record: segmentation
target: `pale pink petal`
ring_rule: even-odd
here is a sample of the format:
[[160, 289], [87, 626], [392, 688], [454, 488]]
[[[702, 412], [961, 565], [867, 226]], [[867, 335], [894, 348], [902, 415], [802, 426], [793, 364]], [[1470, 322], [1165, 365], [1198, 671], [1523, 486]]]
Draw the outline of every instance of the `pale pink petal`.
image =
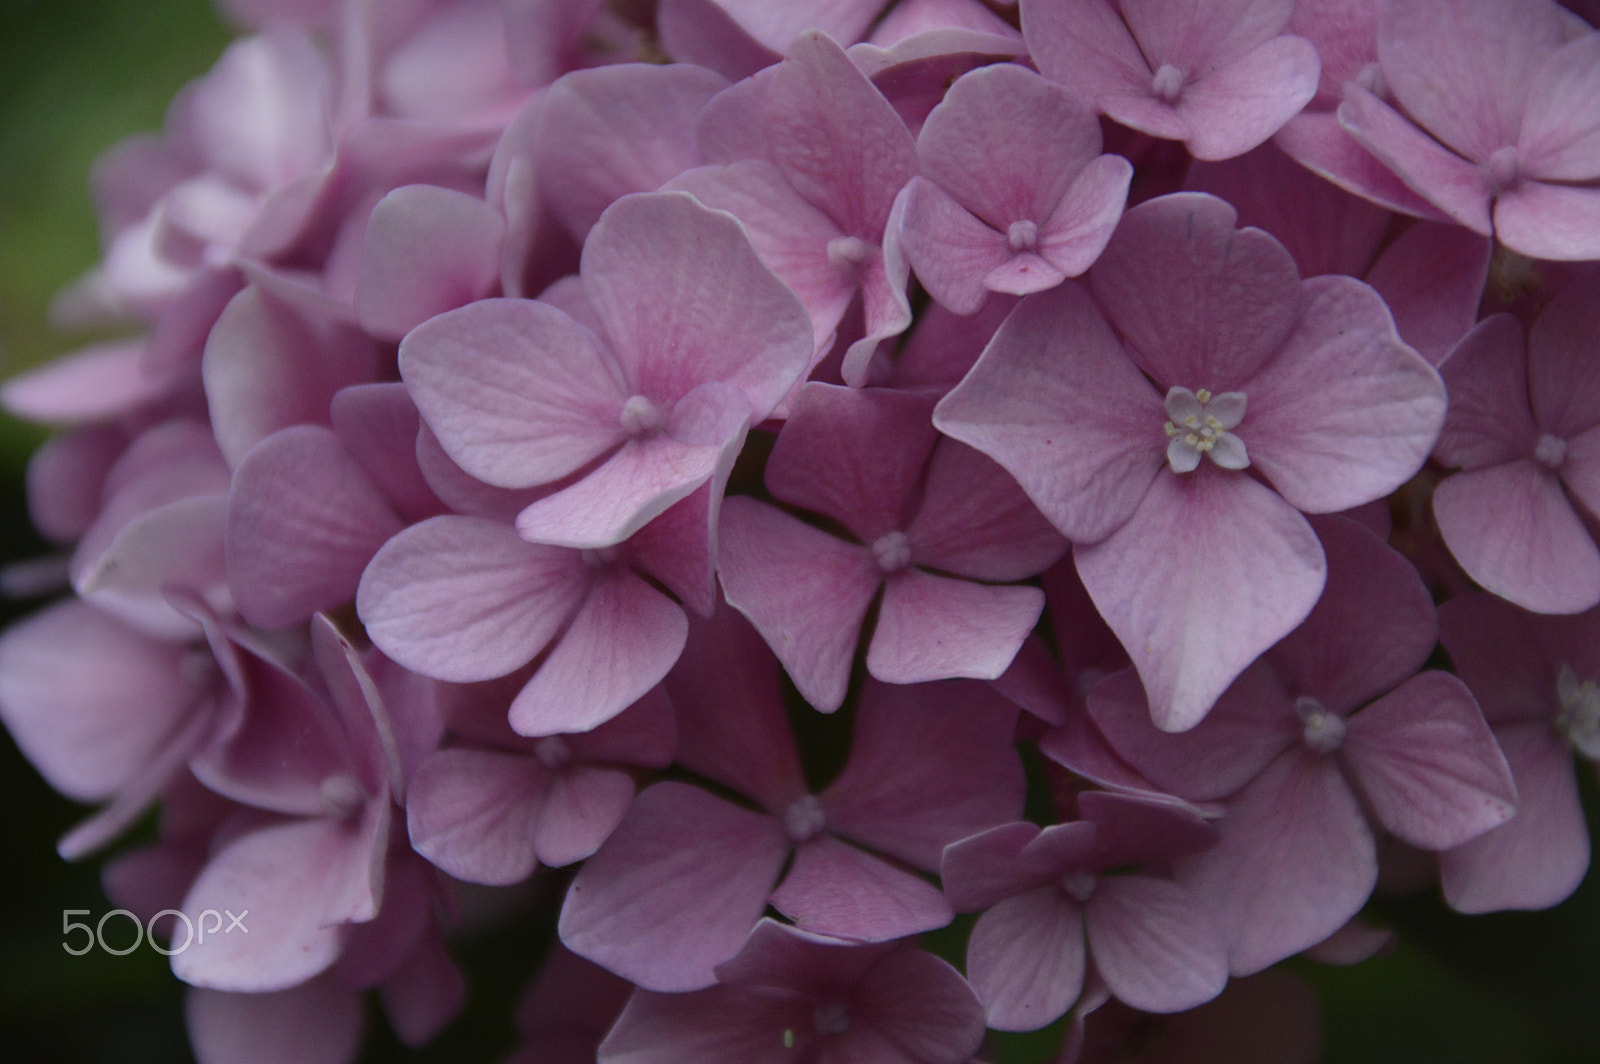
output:
[[1285, 0], [1213, 0], [1204, 4], [1171, 5], [1160, 0], [1119, 0], [1117, 7], [1154, 64], [1169, 62], [1202, 76], [1266, 40], [1281, 34], [1290, 20], [1293, 4]]
[[308, 818], [275, 824], [242, 834], [213, 856], [190, 890], [182, 908], [197, 927], [204, 911], [228, 909], [243, 919], [248, 931], [217, 934], [172, 957], [173, 972], [190, 985], [230, 991], [262, 992], [287, 989], [326, 970], [337, 959], [344, 940], [344, 920], [371, 918], [377, 907], [368, 881], [374, 842], [370, 829], [360, 823]]
[[422, 416], [452, 459], [474, 477], [499, 487], [521, 488], [557, 480], [589, 463], [626, 439], [620, 417], [629, 392], [612, 355], [592, 333], [562, 312], [546, 304], [525, 300], [482, 300], [434, 318], [411, 332], [401, 346], [400, 369]]
[[1130, 92], [1147, 88], [1152, 74], [1150, 66], [1115, 7], [1101, 0], [1070, 0], [1053, 3], [1030, 2], [1020, 5], [1023, 34], [1036, 64], [1044, 76], [1069, 88], [1081, 99], [1094, 100], [1098, 94], [1110, 91]]
[[1600, 375], [1594, 364], [1596, 336], [1600, 336], [1600, 308], [1595, 301], [1596, 283], [1590, 282], [1569, 287], [1548, 304], [1530, 330], [1528, 341], [1528, 393], [1539, 428], [1563, 438], [1571, 438], [1600, 425]]
[[615, 568], [595, 582], [557, 644], [510, 707], [511, 726], [521, 735], [537, 735], [586, 731], [616, 716], [659, 683], [680, 655], [687, 636], [688, 621], [681, 607], [626, 568]]
[[1230, 967], [1234, 974], [1250, 974], [1328, 937], [1366, 903], [1378, 876], [1373, 834], [1335, 761], [1299, 749], [1279, 757], [1231, 803], [1218, 826], [1222, 839], [1216, 847], [1180, 863], [1178, 880], [1208, 899], [1230, 944]]
[[911, 568], [888, 578], [867, 658], [868, 671], [879, 680], [901, 684], [960, 677], [995, 680], [1007, 668], [1044, 608], [1044, 595], [1037, 587], [995, 586], [941, 576]]
[[722, 416], [722, 435], [714, 441], [681, 441], [668, 431], [629, 439], [610, 458], [575, 483], [526, 505], [516, 516], [516, 531], [530, 541], [582, 549], [610, 547], [623, 541], [729, 468], [743, 444], [749, 409], [742, 395], [730, 388], [715, 398]]
[[358, 1056], [364, 1023], [361, 995], [338, 985], [331, 979], [315, 979], [287, 989], [268, 993], [235, 993], [198, 987], [190, 989], [185, 998], [185, 1021], [191, 1047], [199, 1064], [347, 1064]]
[[857, 69], [834, 40], [812, 30], [787, 43], [787, 59], [774, 71], [767, 113], [767, 133], [774, 159], [801, 196], [826, 211], [847, 234], [873, 242], [881, 241], [896, 195], [917, 171], [916, 145], [904, 123], [878, 89]]
[[1033, 577], [1059, 560], [1068, 545], [1009, 476], [980, 452], [952, 440], [936, 447], [929, 466], [917, 514], [905, 531], [910, 542], [913, 563], [979, 580], [1008, 581]]
[[526, 543], [510, 528], [484, 519], [445, 515], [411, 527], [386, 544], [366, 570], [357, 595], [357, 609], [373, 642], [401, 664], [436, 678], [467, 682], [505, 675], [533, 658], [557, 634], [585, 596], [593, 575], [575, 551]]
[[1572, 186], [1529, 180], [1504, 193], [1494, 203], [1494, 225], [1496, 237], [1508, 248], [1534, 258], [1563, 261], [1585, 261], [1600, 258], [1600, 189], [1590, 186]]
[[365, 331], [380, 339], [397, 340], [426, 319], [487, 296], [497, 281], [506, 226], [503, 217], [479, 197], [432, 185], [408, 185], [390, 192], [373, 207], [362, 246], [362, 260], [355, 291], [355, 309]]
[[[1057, 284], [1065, 276], [1031, 252], [1019, 257], [1008, 242], [1006, 234], [991, 227], [926, 178], [915, 177], [908, 187], [903, 243], [909, 261], [918, 278], [940, 305], [958, 314], [972, 314], [983, 304], [991, 288], [1023, 294]], [[1014, 265], [991, 286], [989, 278], [1019, 258], [1024, 259], [1028, 274], [1022, 274], [1025, 265]]]
[[[928, 952], [916, 949], [899, 949], [887, 955], [870, 968], [854, 988], [852, 1007], [860, 1012], [864, 1029], [882, 1033], [905, 1059], [932, 1064], [963, 1064], [978, 1050], [983, 1040], [983, 1009], [967, 983], [952, 965]], [[865, 1052], [857, 1060], [861, 1064], [887, 1059], [883, 1053]]]
[[1140, 875], [1103, 877], [1083, 909], [1090, 953], [1096, 969], [1114, 996], [1128, 1005], [1150, 1012], [1178, 1012], [1217, 997], [1228, 980], [1228, 950], [1205, 902], [1178, 884]]
[[1086, 965], [1083, 911], [1053, 883], [1001, 901], [982, 915], [973, 928], [967, 951], [967, 971], [974, 990], [986, 1008], [988, 1025], [999, 1030], [1034, 1030], [1052, 1023], [1070, 1008], [1082, 989]]
[[1469, 576], [1487, 589], [1527, 609], [1548, 613], [1578, 613], [1600, 602], [1600, 551], [1567, 497], [1556, 475], [1535, 460], [1526, 458], [1498, 465], [1455, 473], [1434, 488], [1433, 509], [1444, 543]]
[[1094, 847], [1096, 826], [1083, 820], [1044, 829], [1020, 820], [980, 832], [945, 847], [939, 872], [951, 905], [963, 912], [977, 911], [993, 907], [1008, 897], [1058, 880], [1064, 870], [1083, 865]]
[[[1040, 229], [1039, 253], [1049, 265], [1067, 276], [1077, 276], [1089, 269], [1102, 253], [1120, 220], [1126, 202], [1133, 168], [1122, 156], [1107, 154], [1092, 159], [1078, 174], [1057, 207]], [[991, 275], [991, 286], [1001, 291], [1018, 291], [1017, 287], [1006, 288], [993, 284]]]
[[1515, 818], [1475, 840], [1440, 856], [1441, 883], [1447, 902], [1459, 912], [1476, 913], [1508, 909], [1545, 909], [1567, 899], [1582, 880], [1590, 863], [1590, 844], [1579, 796], [1570, 748], [1551, 732], [1546, 722], [1501, 727], [1495, 734], [1515, 777], [1520, 803]]
[[673, 993], [703, 988], [715, 983], [714, 967], [736, 955], [760, 916], [790, 847], [781, 827], [774, 819], [743, 810], [686, 783], [662, 782], [642, 792], [606, 844], [582, 866], [566, 898], [558, 928], [565, 946], [646, 989]]
[[0, 405], [15, 416], [46, 423], [73, 423], [115, 417], [164, 395], [177, 383], [173, 375], [152, 373], [144, 361], [145, 341], [141, 339], [93, 345], [38, 368], [8, 379], [0, 390]]
[[808, 703], [828, 713], [842, 705], [862, 619], [883, 578], [870, 552], [808, 526], [773, 507], [738, 496], [725, 502], [720, 529], [720, 576], [728, 602], [746, 616], [772, 648]]
[[778, 61], [783, 42], [771, 48], [759, 42], [715, 0], [659, 0], [657, 24], [662, 44], [668, 54], [683, 62], [695, 63], [715, 70], [732, 79], [746, 79], [738, 84], [745, 84], [751, 76]]
[[[1165, 437], [1159, 429], [1166, 419], [1161, 396], [1133, 364], [1088, 295], [1077, 284], [1068, 283], [1025, 300], [1004, 323], [971, 372], [936, 408], [934, 421], [941, 431], [987, 454], [1008, 470], [1054, 525], [1075, 542], [1095, 542], [1114, 532], [1135, 510], [1164, 461]], [[1059, 358], [1063, 335], [1073, 337], [1074, 358]]]
[[1592, 103], [1600, 94], [1600, 35], [1587, 33], [1563, 46], [1538, 65], [1528, 86], [1527, 108], [1517, 140], [1521, 164], [1528, 175], [1544, 181], [1588, 181], [1600, 176], [1600, 119], [1596, 118]]
[[1224, 201], [1202, 193], [1181, 193], [1149, 201], [1127, 212], [1108, 246], [1089, 275], [1097, 303], [1130, 346], [1133, 355], [1163, 391], [1175, 385], [1219, 393], [1242, 389], [1289, 338], [1300, 316], [1303, 299], [1296, 265], [1281, 243], [1263, 232], [1236, 229], [1236, 211]]
[[738, 222], [725, 212], [709, 210], [684, 192], [664, 192], [623, 198], [606, 211], [585, 244], [581, 271], [586, 288], [631, 388], [656, 403], [673, 403], [706, 381], [722, 381], [737, 387], [750, 400], [752, 424], [764, 420], [809, 365], [815, 345], [810, 320], [796, 296], [761, 262]]
[[586, 858], [598, 849], [627, 812], [635, 793], [634, 781], [628, 773], [616, 769], [577, 766], [558, 774], [552, 782], [539, 816], [535, 842], [539, 858], [546, 866], [561, 867]]
[[277, 432], [253, 449], [237, 469], [228, 503], [227, 577], [242, 615], [254, 625], [277, 629], [304, 621], [317, 610], [334, 609], [350, 601], [370, 558], [403, 527], [385, 498], [330, 431], [319, 426], [297, 426]]
[[511, 884], [529, 877], [537, 866], [533, 837], [550, 783], [550, 775], [533, 759], [506, 753], [461, 749], [439, 750], [419, 767], [407, 792], [407, 819], [410, 842], [420, 855], [454, 877], [476, 883]]
[[571, 234], [581, 240], [609, 205], [626, 194], [652, 191], [702, 161], [694, 144], [695, 119], [703, 106], [730, 84], [721, 74], [682, 62], [669, 65], [629, 63], [572, 71], [550, 87], [535, 150], [540, 193]]
[[1345, 99], [1337, 111], [1339, 123], [1353, 138], [1404, 181], [1409, 188], [1461, 225], [1486, 236], [1492, 231], [1489, 213], [1490, 195], [1476, 166], [1440, 146], [1386, 103], [1353, 81], [1345, 87]]
[[1445, 419], [1445, 388], [1437, 372], [1399, 339], [1381, 298], [1368, 286], [1345, 276], [1314, 277], [1304, 283], [1305, 301], [1301, 320], [1274, 360], [1248, 383], [1248, 412], [1239, 436], [1247, 442], [1251, 462], [1293, 506], [1310, 513], [1339, 512], [1391, 493], [1419, 470], [1433, 447]]
[[1262, 652], [1304, 619], [1321, 593], [1326, 570], [1322, 548], [1304, 517], [1259, 483], [1238, 474], [1203, 467], [1183, 477], [1163, 469], [1129, 522], [1105, 541], [1075, 551], [1078, 572], [1095, 603], [1138, 667], [1157, 726], [1166, 731], [1182, 731], [1198, 723], [1237, 675]]
[[398, 515], [410, 522], [442, 512], [440, 502], [431, 490], [414, 457], [420, 428], [420, 416], [403, 383], [392, 382], [348, 387], [336, 394], [329, 409], [333, 428], [343, 446], [384, 494]]
[[1314, 45], [1302, 38], [1286, 35], [1267, 40], [1213, 72], [1185, 86], [1177, 103], [1177, 112], [1189, 123], [1192, 131], [1184, 140], [1191, 153], [1198, 159], [1218, 160], [1240, 155], [1263, 143], [1304, 107], [1315, 94], [1321, 66]]
[[863, 942], [884, 942], [946, 926], [954, 915], [943, 894], [928, 882], [836, 839], [823, 835], [798, 847], [792, 864], [782, 882], [767, 900], [803, 930]]
[[1427, 850], [1452, 849], [1508, 821], [1518, 809], [1517, 792], [1508, 766], [1475, 700], [1461, 681], [1446, 673], [1428, 670], [1352, 717], [1341, 755], [1377, 820], [1401, 839]]
[[[1346, 131], [1335, 110], [1320, 111], [1309, 108], [1289, 121], [1274, 137], [1274, 143], [1301, 165], [1340, 188], [1380, 206], [1416, 217], [1450, 223], [1450, 217], [1408, 186], [1399, 176]], [[1338, 95], [1330, 103], [1337, 106], [1343, 90], [1341, 81]]]

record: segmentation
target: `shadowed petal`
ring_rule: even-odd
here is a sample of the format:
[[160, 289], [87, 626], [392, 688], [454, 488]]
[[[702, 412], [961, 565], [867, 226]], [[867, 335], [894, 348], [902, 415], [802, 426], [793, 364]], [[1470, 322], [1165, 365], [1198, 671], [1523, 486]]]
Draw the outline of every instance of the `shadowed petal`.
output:
[[988, 1025], [1000, 1030], [1034, 1030], [1048, 1025], [1069, 1009], [1082, 988], [1086, 966], [1083, 910], [1053, 883], [1001, 901], [982, 915], [974, 926], [967, 950], [967, 969], [973, 988], [986, 1007]]

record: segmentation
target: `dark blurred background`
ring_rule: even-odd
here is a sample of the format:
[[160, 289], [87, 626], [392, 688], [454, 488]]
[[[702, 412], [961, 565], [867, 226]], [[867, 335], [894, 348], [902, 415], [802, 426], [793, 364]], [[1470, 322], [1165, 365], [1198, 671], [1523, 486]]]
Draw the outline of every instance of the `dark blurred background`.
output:
[[[181, 84], [207, 70], [230, 37], [208, 0], [0, 0], [0, 378], [11, 376], [81, 342], [51, 330], [46, 313], [51, 295], [94, 263], [99, 247], [86, 183], [90, 164], [99, 152], [126, 134], [158, 129], [167, 103]], [[1373, 918], [1400, 931], [1400, 945], [1392, 954], [1346, 970], [1295, 962], [1293, 968], [1319, 988], [1326, 1011], [1328, 1064], [1591, 1064], [1600, 1058], [1600, 885], [1592, 875], [1575, 897], [1551, 912], [1466, 918], [1448, 912], [1431, 889], [1408, 899], [1374, 904]], [[94, 920], [111, 907], [100, 889], [96, 859], [70, 866], [56, 856], [53, 843], [84, 811], [52, 794], [6, 738], [0, 738], [0, 1052], [10, 1061], [92, 1064], [187, 1061], [179, 988], [161, 956], [146, 947], [122, 958], [98, 952], [75, 958], [62, 949], [62, 910], [87, 909]], [[511, 1044], [508, 1010], [549, 928], [527, 918], [494, 938], [462, 943], [471, 988], [467, 1015], [424, 1055], [406, 1054], [379, 1027], [370, 1038], [366, 1060], [493, 1060]], [[0, 413], [0, 552], [7, 562], [46, 551], [28, 527], [22, 489], [23, 466], [43, 433]], [[0, 601], [0, 619], [11, 621], [36, 605]], [[1600, 823], [1591, 773], [1584, 773], [1591, 823]]]

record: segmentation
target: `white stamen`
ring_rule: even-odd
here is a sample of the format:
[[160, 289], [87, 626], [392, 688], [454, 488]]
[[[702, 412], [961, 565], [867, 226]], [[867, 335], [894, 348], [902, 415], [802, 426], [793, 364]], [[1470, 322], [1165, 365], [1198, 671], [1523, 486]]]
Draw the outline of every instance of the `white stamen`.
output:
[[1038, 242], [1039, 228], [1036, 222], [1029, 220], [1019, 220], [1011, 223], [1008, 229], [1008, 240], [1012, 249], [1018, 252], [1035, 248]]
[[1570, 666], [1563, 663], [1557, 678], [1557, 695], [1562, 708], [1554, 725], [1573, 748], [1589, 760], [1600, 760], [1600, 688], [1593, 679], [1580, 682]]
[[1542, 435], [1536, 446], [1535, 456], [1537, 460], [1551, 470], [1559, 469], [1563, 463], [1567, 452], [1568, 445], [1566, 441], [1551, 434], [1547, 433]]
[[1375, 61], [1366, 65], [1357, 73], [1353, 79], [1358, 85], [1380, 98], [1388, 98], [1387, 84], [1379, 64]]
[[820, 802], [815, 796], [808, 794], [795, 800], [785, 812], [783, 819], [785, 829], [792, 841], [799, 843], [808, 841], [822, 832], [826, 825], [826, 814]]
[[1187, 76], [1183, 71], [1171, 64], [1162, 64], [1152, 77], [1151, 88], [1156, 97], [1169, 104], [1175, 103], [1180, 95]]
[[620, 423], [624, 432], [631, 436], [638, 436], [652, 431], [660, 427], [664, 420], [658, 407], [645, 396], [636, 394], [627, 399], [622, 408], [620, 416]]
[[816, 1032], [819, 1036], [841, 1035], [850, 1028], [850, 1018], [846, 1004], [838, 1002], [826, 1002], [815, 1007], [814, 1024]]
[[1346, 722], [1336, 714], [1330, 712], [1314, 698], [1302, 696], [1295, 701], [1295, 712], [1303, 724], [1302, 739], [1312, 751], [1324, 755], [1334, 753], [1341, 747], [1347, 732]]
[[1480, 173], [1491, 196], [1498, 196], [1508, 191], [1520, 182], [1520, 162], [1518, 149], [1514, 146], [1505, 146], [1493, 152], [1489, 158], [1479, 166]]
[[1173, 472], [1188, 473], [1199, 467], [1202, 456], [1209, 454], [1213, 462], [1222, 468], [1238, 470], [1251, 464], [1244, 441], [1230, 431], [1242, 422], [1246, 406], [1246, 395], [1239, 392], [1227, 392], [1213, 396], [1206, 388], [1194, 393], [1180, 385], [1169, 389], [1164, 406], [1170, 420], [1165, 423], [1164, 430], [1169, 439], [1167, 457]]
[[364, 798], [363, 790], [354, 778], [346, 774], [335, 774], [325, 778], [319, 786], [319, 797], [325, 810], [330, 816], [343, 817], [355, 812], [363, 804]]
[[854, 236], [840, 236], [829, 240], [826, 250], [827, 256], [831, 264], [839, 268], [858, 266], [870, 259], [877, 250], [876, 246], [861, 238]]
[[893, 573], [905, 568], [911, 561], [911, 550], [908, 538], [903, 532], [895, 531], [886, 534], [874, 542], [871, 549], [879, 567], [884, 573]]
[[548, 736], [535, 745], [535, 756], [545, 767], [553, 771], [558, 771], [570, 763], [573, 756], [570, 746], [559, 736]]

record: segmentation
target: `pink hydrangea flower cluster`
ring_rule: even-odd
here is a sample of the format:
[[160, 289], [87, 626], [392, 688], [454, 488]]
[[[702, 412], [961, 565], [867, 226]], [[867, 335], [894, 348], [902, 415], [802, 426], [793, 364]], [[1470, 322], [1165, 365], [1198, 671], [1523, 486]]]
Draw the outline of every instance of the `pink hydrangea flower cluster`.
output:
[[[1172, 1014], [1196, 1060], [1227, 1059], [1229, 1033], [1205, 1008], [1307, 1017], [1299, 987], [1257, 973], [1298, 952], [1349, 963], [1388, 940], [1359, 918], [1388, 860], [1423, 861], [1458, 911], [1549, 907], [1573, 891], [1590, 862], [1572, 763], [1600, 757], [1600, 30], [1554, 0], [740, 0], [232, 0], [227, 9], [254, 29], [176, 99], [163, 133], [119, 144], [94, 172], [107, 252], [60, 304], [77, 321], [135, 320], [140, 332], [11, 380], [0, 394], [10, 412], [60, 428], [28, 467], [34, 521], [59, 546], [71, 591], [0, 636], [0, 719], [53, 787], [97, 809], [59, 844], [68, 859], [99, 851], [159, 805], [160, 841], [110, 858], [107, 891], [134, 914], [249, 909], [251, 930], [173, 956], [202, 1064], [278, 1059], [345, 1064], [359, 1051], [365, 991], [376, 988], [402, 1041], [426, 1043], [461, 1009], [466, 987], [449, 949], [455, 920], [504, 916], [456, 887], [539, 881], [559, 939], [530, 971], [517, 1061], [994, 1064], [984, 1033], [1062, 1026], [1061, 1064], [1117, 1058], [1136, 1012]], [[918, 941], [953, 922], [966, 941], [946, 960]]]

